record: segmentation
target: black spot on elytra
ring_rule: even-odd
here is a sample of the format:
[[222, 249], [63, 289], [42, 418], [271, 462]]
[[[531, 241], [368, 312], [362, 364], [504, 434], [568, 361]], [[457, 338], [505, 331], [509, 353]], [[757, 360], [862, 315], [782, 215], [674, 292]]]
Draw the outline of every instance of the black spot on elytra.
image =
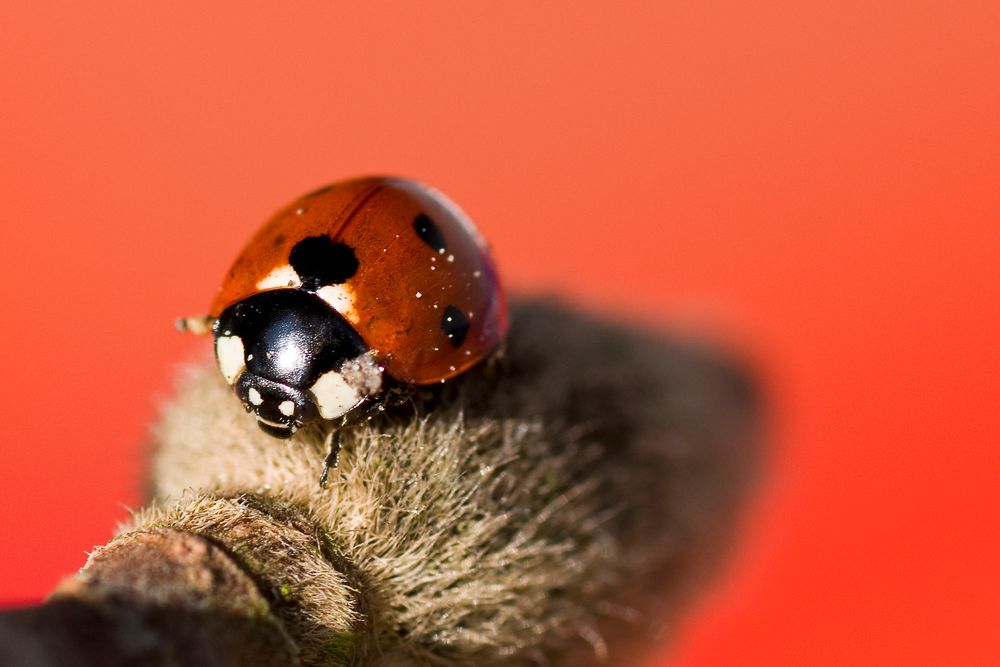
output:
[[304, 238], [294, 246], [289, 255], [289, 263], [301, 279], [302, 287], [308, 291], [316, 291], [325, 286], [343, 283], [356, 274], [359, 266], [354, 250], [345, 244], [333, 241], [328, 237], [324, 235]]
[[452, 346], [456, 348], [460, 347], [463, 343], [470, 327], [469, 321], [463, 313], [454, 306], [450, 305], [445, 308], [443, 314], [441, 324], [442, 329]]
[[417, 215], [413, 222], [414, 229], [420, 239], [433, 249], [439, 253], [445, 252], [447, 246], [444, 237], [439, 228], [431, 218], [424, 213]]

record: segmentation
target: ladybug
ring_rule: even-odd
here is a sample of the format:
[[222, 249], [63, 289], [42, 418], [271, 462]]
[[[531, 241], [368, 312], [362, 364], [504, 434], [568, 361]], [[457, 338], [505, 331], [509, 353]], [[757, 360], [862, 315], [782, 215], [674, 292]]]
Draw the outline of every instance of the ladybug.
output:
[[394, 383], [413, 386], [440, 384], [466, 371], [493, 353], [503, 341], [508, 325], [505, 299], [489, 248], [467, 216], [444, 195], [423, 184], [403, 178], [371, 177], [339, 182], [299, 198], [274, 215], [245, 246], [226, 275], [207, 317], [180, 320], [179, 327], [197, 332], [211, 330], [215, 344], [215, 355], [222, 375], [265, 434], [286, 439], [307, 424], [321, 420], [345, 420]]

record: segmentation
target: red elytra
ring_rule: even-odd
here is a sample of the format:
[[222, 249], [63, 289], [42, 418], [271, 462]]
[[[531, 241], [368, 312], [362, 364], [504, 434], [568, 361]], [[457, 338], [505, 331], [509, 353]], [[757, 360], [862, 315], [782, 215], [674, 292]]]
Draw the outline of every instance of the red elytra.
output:
[[[276, 213], [250, 240], [231, 267], [209, 311], [214, 320], [230, 305], [268, 289], [286, 287], [267, 278], [281, 275], [293, 248], [304, 239], [321, 236], [354, 249], [358, 270], [343, 284], [351, 297], [338, 309], [377, 357], [387, 374], [403, 383], [423, 385], [441, 382], [468, 370], [498, 347], [507, 332], [508, 322], [504, 296], [489, 248], [464, 213], [441, 193], [413, 180], [388, 177], [369, 177], [340, 182], [301, 197]], [[461, 321], [461, 336], [449, 335], [447, 311]]]

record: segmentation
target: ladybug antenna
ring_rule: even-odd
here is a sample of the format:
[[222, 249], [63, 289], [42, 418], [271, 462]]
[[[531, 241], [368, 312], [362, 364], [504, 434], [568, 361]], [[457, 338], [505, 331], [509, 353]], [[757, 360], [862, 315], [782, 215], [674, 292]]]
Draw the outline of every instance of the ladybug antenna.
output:
[[210, 332], [215, 319], [209, 315], [193, 316], [179, 318], [175, 320], [175, 327], [178, 331], [191, 333], [197, 335], [201, 335]]

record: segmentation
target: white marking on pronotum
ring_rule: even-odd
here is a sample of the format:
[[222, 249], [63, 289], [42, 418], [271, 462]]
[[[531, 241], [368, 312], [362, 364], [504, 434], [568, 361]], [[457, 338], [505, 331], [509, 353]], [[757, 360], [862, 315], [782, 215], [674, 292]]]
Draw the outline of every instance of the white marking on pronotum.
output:
[[311, 388], [320, 414], [325, 419], [333, 419], [346, 413], [356, 406], [362, 398], [354, 387], [350, 386], [342, 375], [334, 370], [322, 375]]
[[348, 284], [338, 284], [325, 286], [319, 289], [316, 293], [319, 297], [329, 304], [332, 308], [342, 315], [352, 323], [357, 324], [360, 320], [354, 305], [354, 291]]
[[252, 405], [258, 406], [263, 403], [263, 399], [259, 392], [256, 388], [251, 387], [248, 392], [248, 399]]
[[245, 366], [244, 355], [244, 346], [242, 340], [237, 336], [224, 336], [217, 339], [216, 344], [216, 353], [220, 369], [229, 384], [233, 384]]
[[416, 291], [415, 297], [419, 299], [420, 298], [422, 297], [422, 293], [418, 291], [417, 293]]
[[359, 357], [345, 362], [339, 372], [333, 371], [323, 374], [311, 388], [320, 414], [325, 419], [333, 419], [347, 413], [365, 399], [381, 390], [382, 382], [382, 369], [374, 360], [375, 354], [373, 350]]
[[286, 416], [291, 416], [294, 414], [295, 406], [294, 402], [290, 400], [286, 400], [279, 404], [278, 408], [281, 413]]
[[257, 283], [257, 288], [262, 290], [280, 288], [297, 287], [301, 287], [301, 281], [298, 275], [290, 265], [286, 264], [274, 269], [266, 276]]

